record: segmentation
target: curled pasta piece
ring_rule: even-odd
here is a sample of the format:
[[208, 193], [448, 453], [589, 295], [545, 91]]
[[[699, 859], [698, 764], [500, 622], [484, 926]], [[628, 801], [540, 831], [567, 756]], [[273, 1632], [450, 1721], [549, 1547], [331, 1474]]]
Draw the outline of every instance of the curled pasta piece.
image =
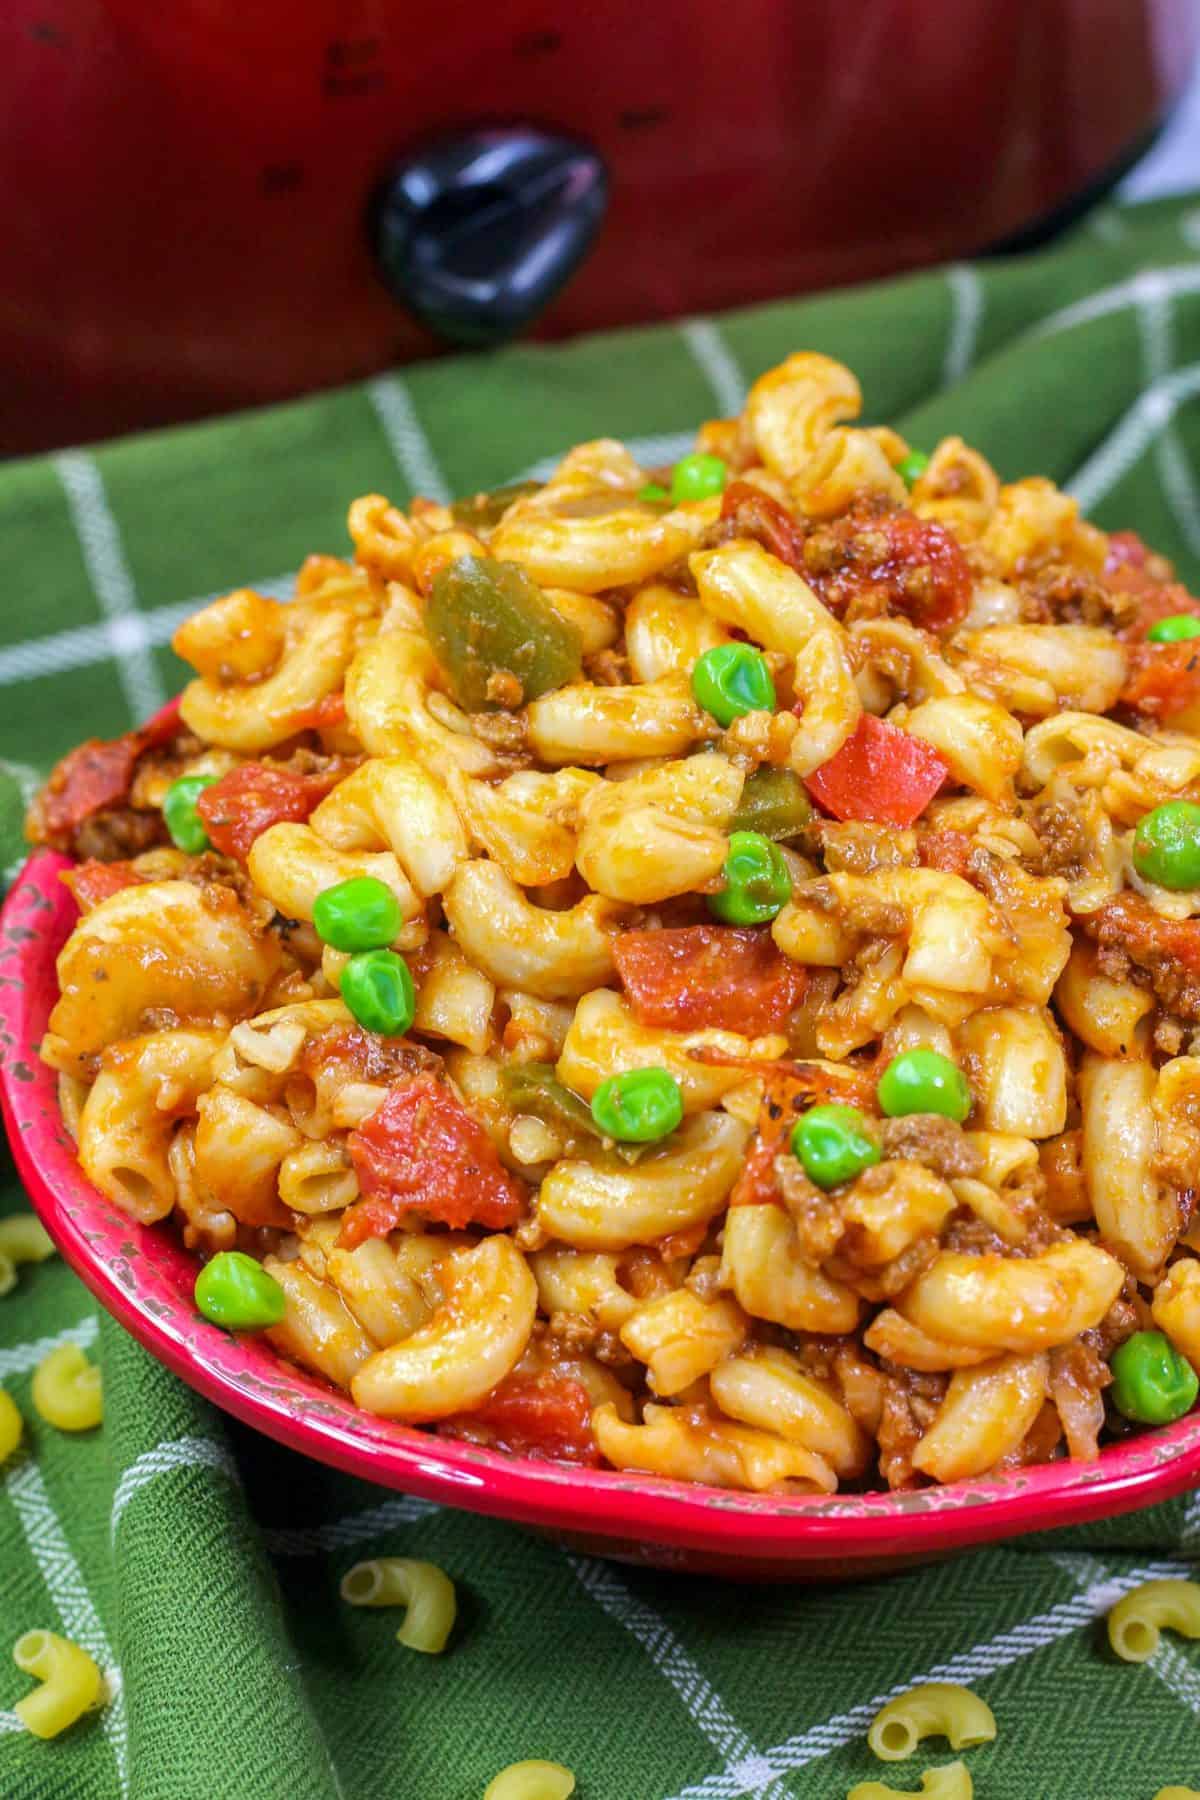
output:
[[610, 979], [614, 971], [611, 938], [619, 910], [613, 902], [591, 894], [569, 909], [557, 911], [535, 906], [497, 864], [478, 860], [463, 865], [442, 898], [446, 916], [463, 953], [497, 984], [547, 999], [576, 997]]
[[145, 1225], [167, 1217], [175, 1203], [178, 1189], [168, 1156], [178, 1117], [193, 1111], [199, 1097], [211, 1086], [215, 1060], [226, 1039], [223, 1031], [209, 1030], [155, 1032], [113, 1045], [104, 1055], [99, 1073], [85, 1100], [78, 1123], [77, 1141], [80, 1163], [90, 1180], [121, 1210]]
[[1083, 1058], [1079, 1074], [1079, 1090], [1083, 1119], [1083, 1168], [1093, 1211], [1101, 1232], [1142, 1280], [1155, 1276], [1177, 1238], [1180, 1222], [1171, 1191], [1158, 1181], [1153, 1164], [1157, 1136], [1152, 1102], [1157, 1079], [1153, 1067], [1148, 1061], [1105, 1059], [1089, 1051]]
[[92, 1657], [78, 1645], [50, 1631], [35, 1629], [22, 1634], [13, 1647], [13, 1660], [20, 1671], [36, 1678], [41, 1685], [14, 1703], [13, 1710], [27, 1730], [41, 1739], [53, 1739], [102, 1701], [104, 1683], [101, 1671]]
[[782, 1349], [758, 1344], [721, 1362], [711, 1371], [710, 1388], [715, 1403], [725, 1415], [745, 1424], [775, 1433], [824, 1457], [840, 1479], [851, 1479], [861, 1475], [870, 1464], [873, 1448], [871, 1441], [829, 1386], [806, 1374], [795, 1356]]
[[715, 549], [697, 553], [689, 561], [703, 605], [722, 623], [744, 630], [752, 640], [795, 659], [794, 681], [800, 724], [788, 755], [797, 774], [806, 775], [833, 756], [854, 731], [862, 710], [844, 632], [811, 589], [796, 572], [752, 542], [737, 540]]
[[[269, 749], [295, 733], [295, 721], [341, 687], [360, 633], [360, 620], [351, 609], [316, 610], [299, 603], [278, 607], [282, 625], [282, 644], [277, 629], [267, 640], [279, 646], [278, 660], [268, 673], [256, 675], [255, 679], [227, 682], [203, 675], [189, 684], [180, 698], [180, 715], [187, 726], [207, 742], [249, 754]], [[174, 647], [186, 659], [189, 643], [196, 643], [196, 621], [188, 621], [175, 636]]]
[[633, 677], [639, 683], [652, 682], [669, 675], [688, 675], [701, 654], [730, 639], [728, 631], [695, 599], [657, 582], [639, 590], [624, 613], [626, 652]]
[[491, 1047], [495, 984], [469, 961], [458, 944], [443, 932], [434, 932], [428, 940], [424, 966], [417, 986], [414, 1026], [417, 1031], [458, 1044], [479, 1056]]
[[720, 1210], [738, 1173], [751, 1130], [726, 1113], [702, 1112], [687, 1120], [673, 1136], [633, 1166], [605, 1160], [560, 1159], [544, 1178], [536, 1204], [537, 1221], [548, 1235], [579, 1249], [614, 1253], [636, 1244], [648, 1244], [706, 1222]]
[[770, 1203], [733, 1207], [726, 1218], [720, 1277], [722, 1286], [732, 1289], [746, 1313], [795, 1330], [842, 1335], [855, 1329], [862, 1305], [854, 1290], [824, 1275], [803, 1260], [794, 1224], [782, 1206]]
[[492, 537], [490, 551], [494, 557], [521, 564], [537, 583], [589, 594], [649, 581], [699, 544], [710, 525], [719, 517], [720, 496], [676, 507], [660, 516], [640, 507], [618, 506], [597, 516], [554, 517], [543, 513], [506, 516]]
[[81, 1347], [73, 1343], [66, 1343], [53, 1350], [38, 1363], [33, 1375], [32, 1396], [35, 1409], [46, 1422], [63, 1431], [75, 1432], [93, 1429], [100, 1424], [103, 1416], [102, 1374], [100, 1368], [89, 1361]]
[[1054, 996], [1057, 1009], [1067, 1027], [1090, 1049], [1107, 1058], [1131, 1057], [1139, 1053], [1144, 1035], [1138, 1028], [1153, 1010], [1153, 993], [1132, 981], [1115, 979], [1101, 971], [1097, 946], [1085, 940], [1076, 939], [1067, 964], [1059, 978]]
[[735, 1489], [762, 1492], [796, 1484], [802, 1492], [835, 1492], [837, 1478], [825, 1460], [801, 1446], [766, 1432], [724, 1421], [691, 1418], [678, 1408], [646, 1405], [642, 1425], [622, 1421], [613, 1405], [605, 1403], [592, 1412], [592, 1425], [601, 1454], [616, 1467]]
[[932, 1426], [925, 1432], [912, 1454], [913, 1466], [941, 1483], [983, 1474], [1020, 1445], [1041, 1409], [1048, 1389], [1048, 1361], [1044, 1354], [1025, 1357], [1009, 1355], [973, 1368], [956, 1369]]
[[123, 888], [82, 917], [57, 958], [60, 997], [50, 1015], [45, 1051], [56, 1067], [83, 1074], [77, 1061], [139, 1031], [147, 1010], [173, 1012], [180, 1021], [230, 1023], [254, 1012], [281, 962], [277, 937], [255, 925], [230, 893], [212, 902], [189, 881], [166, 881]]
[[983, 548], [1007, 576], [1018, 572], [1021, 567], [1053, 554], [1061, 554], [1068, 545], [1077, 564], [1098, 570], [1105, 560], [1107, 541], [1103, 533], [1080, 520], [1077, 501], [1045, 477], [1028, 477], [1002, 487], [995, 508], [982, 539]]
[[1000, 482], [990, 464], [959, 437], [953, 436], [941, 440], [934, 450], [928, 466], [913, 486], [911, 508], [922, 518], [934, 520], [948, 526], [962, 542], [977, 540], [987, 527], [999, 501]]
[[581, 808], [586, 797], [602, 780], [591, 771], [565, 767], [551, 774], [524, 770], [497, 784], [480, 782], [453, 772], [447, 777], [456, 804], [471, 835], [514, 881], [523, 886], [547, 884], [569, 877], [574, 866]]
[[339, 783], [310, 816], [309, 827], [333, 849], [346, 854], [391, 850], [420, 896], [425, 897], [442, 891], [469, 854], [466, 833], [444, 785], [413, 756], [379, 756], [371, 758]]
[[580, 998], [555, 1070], [560, 1081], [589, 1101], [603, 1081], [627, 1068], [665, 1067], [680, 1085], [685, 1112], [694, 1113], [712, 1108], [745, 1079], [745, 1070], [732, 1062], [707, 1062], [688, 1052], [721, 1049], [729, 1058], [752, 1056], [755, 1042], [728, 1031], [704, 1030], [687, 1033], [639, 1024], [626, 1002], [610, 989], [598, 989]]
[[880, 1310], [871, 1320], [863, 1334], [863, 1343], [878, 1356], [901, 1366], [932, 1373], [976, 1366], [989, 1360], [990, 1352], [986, 1349], [954, 1344], [934, 1337], [920, 1329], [893, 1308], [887, 1307]]
[[411, 948], [425, 936], [421, 902], [393, 852], [343, 851], [326, 842], [311, 825], [285, 822], [272, 825], [255, 839], [248, 854], [248, 868], [255, 885], [285, 917], [311, 922], [314, 904], [322, 892], [349, 879], [369, 874], [384, 883], [393, 893], [399, 905], [404, 923], [395, 941], [396, 948]]
[[383, 495], [369, 494], [355, 498], [349, 509], [347, 527], [355, 548], [356, 559], [365, 568], [387, 581], [407, 582], [410, 578], [413, 558], [421, 539], [412, 522]]
[[38, 1218], [32, 1212], [20, 1212], [0, 1219], [0, 1263], [7, 1261], [10, 1265], [17, 1266], [27, 1263], [40, 1263], [56, 1253], [53, 1241]]
[[321, 1375], [341, 1388], [349, 1388], [355, 1372], [378, 1348], [334, 1286], [313, 1275], [301, 1262], [266, 1256], [262, 1264], [284, 1290], [288, 1309], [281, 1324], [268, 1328], [265, 1334], [279, 1351], [290, 1360]]
[[1124, 1661], [1138, 1663], [1148, 1661], [1158, 1648], [1162, 1629], [1168, 1628], [1190, 1639], [1200, 1638], [1200, 1583], [1184, 1579], [1164, 1579], [1143, 1584], [1124, 1596], [1107, 1614], [1107, 1633], [1112, 1650]]
[[456, 1619], [457, 1605], [455, 1585], [438, 1565], [410, 1558], [386, 1557], [356, 1563], [341, 1580], [339, 1591], [343, 1600], [356, 1607], [404, 1606], [406, 1614], [396, 1634], [397, 1642], [426, 1654], [439, 1654], [445, 1647]]
[[541, 1309], [550, 1317], [557, 1313], [569, 1313], [591, 1317], [601, 1329], [618, 1331], [639, 1305], [636, 1298], [618, 1279], [618, 1257], [611, 1253], [578, 1251], [565, 1245], [550, 1244], [529, 1258], [537, 1283]]
[[1108, 629], [1079, 625], [995, 625], [961, 633], [958, 642], [979, 671], [996, 671], [998, 678], [986, 681], [1000, 699], [1011, 703], [1020, 698], [1022, 711], [1033, 711], [1027, 690], [1014, 691], [1007, 676], [1032, 679], [1047, 689], [1047, 701], [1036, 709], [1040, 717], [1062, 707], [1102, 714], [1116, 703], [1125, 679], [1127, 652]]
[[576, 1788], [574, 1773], [563, 1765], [533, 1758], [512, 1764], [502, 1770], [490, 1781], [482, 1800], [569, 1800]]
[[861, 407], [861, 390], [853, 373], [843, 365], [817, 352], [796, 352], [762, 376], [752, 386], [745, 402], [744, 417], [750, 436], [766, 468], [789, 481], [799, 476], [837, 422], [857, 417]]
[[349, 1383], [355, 1402], [368, 1410], [411, 1423], [428, 1422], [477, 1407], [516, 1364], [528, 1344], [536, 1313], [537, 1291], [533, 1275], [511, 1239], [497, 1234], [451, 1260], [445, 1272], [446, 1298], [430, 1319], [408, 1338], [367, 1358]]
[[1038, 1007], [986, 1007], [971, 1015], [958, 1030], [958, 1041], [969, 1075], [979, 1123], [986, 1131], [1012, 1134], [1024, 1139], [1041, 1139], [1055, 1136], [1065, 1128], [1067, 1109], [1067, 1066], [1060, 1034], [1048, 1010]]
[[750, 1324], [735, 1301], [722, 1299], [707, 1302], [685, 1287], [640, 1304], [620, 1328], [621, 1343], [641, 1362], [647, 1365], [649, 1387], [656, 1396], [671, 1398], [711, 1372], [746, 1340]]
[[965, 693], [928, 700], [912, 709], [903, 719], [904, 730], [938, 748], [948, 764], [955, 782], [979, 793], [994, 804], [1011, 808], [1014, 799], [1013, 778], [1021, 766], [1023, 739], [1020, 724], [1007, 709], [979, 695]]
[[5, 1390], [0, 1389], [0, 1468], [4, 1465], [20, 1446], [24, 1433], [24, 1423], [20, 1412], [12, 1398]]
[[994, 1353], [998, 1348], [1025, 1354], [1062, 1345], [1099, 1323], [1121, 1289], [1125, 1270], [1113, 1256], [1085, 1239], [1056, 1244], [1033, 1257], [1011, 1258], [991, 1253], [973, 1255], [947, 1250], [897, 1298], [897, 1310], [930, 1336]]
[[905, 1794], [918, 1792], [926, 1800], [973, 1800], [974, 1790], [972, 1778], [965, 1764], [960, 1760], [952, 1763], [933, 1767], [922, 1772], [920, 1790], [900, 1790], [878, 1780], [872, 1780], [857, 1784], [847, 1793], [846, 1800], [899, 1800]]
[[304, 1146], [305, 1139], [284, 1110], [263, 1107], [228, 1088], [217, 1085], [199, 1097], [196, 1108], [198, 1116], [194, 1148], [196, 1176], [204, 1188], [241, 1223], [251, 1227], [288, 1227], [289, 1218], [279, 1199], [280, 1167], [286, 1157]]
[[[988, 991], [994, 960], [1013, 957], [1018, 947], [993, 905], [963, 878], [940, 870], [884, 867], [864, 876], [840, 870], [823, 878], [822, 886], [833, 892], [845, 918], [887, 917], [890, 908], [908, 942], [902, 972], [908, 988], [978, 995]], [[799, 888], [795, 897], [797, 906], [805, 903], [805, 888]]]
[[364, 644], [349, 667], [345, 681], [345, 705], [350, 728], [371, 757], [415, 752], [435, 775], [454, 767], [469, 775], [484, 776], [500, 772], [496, 753], [471, 733], [468, 719], [442, 691], [443, 677], [425, 634], [416, 630], [388, 630]]
[[868, 1731], [868, 1743], [878, 1759], [891, 1762], [909, 1759], [920, 1742], [931, 1736], [945, 1737], [954, 1750], [973, 1748], [996, 1739], [997, 1728], [993, 1711], [979, 1696], [960, 1684], [937, 1682], [920, 1684], [888, 1702], [876, 1715]]
[[743, 786], [744, 774], [722, 755], [701, 754], [646, 770], [618, 783], [603, 783], [582, 802], [577, 864], [593, 891], [630, 904], [651, 905], [680, 894], [703, 890], [718, 881], [728, 852], [726, 830], [732, 820]]
[[1151, 1311], [1155, 1323], [1171, 1342], [1200, 1372], [1200, 1260], [1190, 1257], [1182, 1257], [1171, 1265], [1155, 1288], [1151, 1303]]
[[692, 696], [685, 676], [673, 673], [646, 684], [608, 687], [580, 684], [559, 688], [532, 701], [526, 709], [530, 743], [541, 760], [552, 765], [576, 764], [601, 765], [657, 756], [678, 756], [704, 737], [704, 716]]
[[903, 480], [893, 468], [884, 449], [871, 431], [835, 427], [825, 436], [806, 465], [790, 484], [791, 496], [797, 508], [809, 518], [825, 519], [841, 514], [864, 495], [878, 496], [895, 504], [905, 504], [909, 495]]

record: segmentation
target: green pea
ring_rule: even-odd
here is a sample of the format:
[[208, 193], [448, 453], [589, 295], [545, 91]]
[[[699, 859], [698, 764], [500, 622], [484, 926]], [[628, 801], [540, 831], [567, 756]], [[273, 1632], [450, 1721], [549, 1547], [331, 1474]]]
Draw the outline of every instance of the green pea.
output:
[[392, 891], [375, 876], [363, 876], [346, 880], [323, 891], [316, 898], [313, 908], [313, 924], [322, 941], [340, 951], [359, 952], [388, 946], [399, 933], [402, 923], [401, 906]]
[[1177, 614], [1159, 620], [1147, 631], [1147, 640], [1159, 643], [1171, 643], [1190, 639], [1200, 636], [1200, 617], [1189, 614]]
[[896, 467], [896, 471], [910, 489], [929, 467], [930, 457], [917, 449], [909, 452]]
[[1170, 801], [1155, 808], [1141, 818], [1134, 834], [1132, 856], [1134, 867], [1143, 878], [1173, 891], [1185, 891], [1200, 887], [1200, 805], [1186, 801]]
[[723, 727], [728, 727], [737, 718], [753, 711], [774, 711], [776, 703], [775, 687], [765, 657], [750, 644], [731, 642], [716, 646], [702, 654], [693, 666], [691, 674], [692, 693], [698, 704]]
[[209, 1321], [230, 1330], [254, 1330], [280, 1323], [285, 1318], [287, 1303], [285, 1291], [254, 1257], [237, 1250], [217, 1253], [202, 1269], [195, 1282], [194, 1297], [197, 1310]]
[[656, 482], [649, 482], [638, 492], [636, 498], [641, 502], [649, 504], [657, 504], [669, 501], [670, 495], [666, 487]]
[[723, 459], [713, 454], [698, 452], [684, 457], [672, 468], [670, 498], [677, 503], [700, 500], [721, 493], [725, 486], [727, 475], [727, 465]]
[[389, 949], [377, 948], [353, 954], [341, 973], [340, 986], [342, 999], [357, 1022], [367, 1030], [386, 1037], [402, 1037], [412, 1025], [415, 1009], [415, 998], [411, 974], [403, 958]]
[[678, 1082], [664, 1068], [651, 1067], [628, 1070], [610, 1077], [600, 1084], [591, 1102], [592, 1118], [605, 1136], [620, 1142], [644, 1143], [664, 1138], [678, 1127], [683, 1118], [683, 1101]]
[[1114, 1378], [1110, 1396], [1118, 1411], [1129, 1420], [1150, 1425], [1161, 1425], [1173, 1422], [1187, 1413], [1196, 1401], [1200, 1383], [1192, 1366], [1160, 1331], [1140, 1331], [1127, 1338], [1113, 1353], [1109, 1364]]
[[731, 925], [749, 925], [767, 922], [776, 916], [791, 896], [792, 882], [787, 863], [776, 845], [766, 836], [754, 831], [734, 831], [729, 838], [729, 848], [724, 867], [725, 886], [718, 892], [707, 896], [707, 908], [718, 920]]
[[169, 835], [176, 847], [190, 855], [198, 855], [210, 847], [210, 840], [195, 806], [199, 795], [219, 779], [213, 775], [193, 775], [179, 778], [168, 788], [162, 803], [162, 811]]
[[881, 1153], [862, 1113], [856, 1108], [841, 1104], [821, 1104], [813, 1107], [798, 1120], [791, 1134], [791, 1148], [813, 1184], [826, 1189], [850, 1180], [866, 1168], [879, 1162]]
[[877, 1094], [881, 1110], [890, 1117], [919, 1113], [938, 1113], [962, 1124], [970, 1113], [972, 1101], [966, 1078], [955, 1063], [940, 1053], [927, 1047], [916, 1047], [900, 1054], [889, 1063], [878, 1083]]

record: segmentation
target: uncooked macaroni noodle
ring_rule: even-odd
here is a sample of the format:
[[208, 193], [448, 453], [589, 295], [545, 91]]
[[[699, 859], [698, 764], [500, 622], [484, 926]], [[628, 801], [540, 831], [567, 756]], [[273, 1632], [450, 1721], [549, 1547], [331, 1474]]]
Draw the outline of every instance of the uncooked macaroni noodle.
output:
[[25, 1632], [14, 1644], [12, 1656], [19, 1670], [36, 1678], [40, 1685], [14, 1703], [13, 1710], [27, 1730], [44, 1739], [55, 1737], [102, 1700], [103, 1686], [102, 1673], [90, 1655], [79, 1646], [50, 1631], [36, 1629]]
[[[756, 382], [740, 419], [710, 422], [673, 468], [647, 468], [609, 438], [574, 447], [548, 479], [446, 505], [363, 496], [350, 507], [351, 557], [310, 556], [288, 604], [238, 589], [182, 624], [174, 646], [196, 671], [174, 713], [66, 756], [32, 810], [31, 838], [66, 853], [80, 916], [58, 960], [59, 995], [43, 1043], [86, 1174], [118, 1210], [177, 1231], [197, 1258], [196, 1308], [217, 1328], [264, 1333], [278, 1354], [380, 1415], [491, 1449], [753, 1491], [919, 1488], [1062, 1458], [1094, 1459], [1111, 1435], [1178, 1421], [1196, 1401], [1200, 1340], [1200, 676], [1200, 604], [1134, 533], [1104, 533], [1041, 476], [1006, 483], [958, 437], [919, 447], [858, 421], [862, 396], [848, 368], [800, 352]], [[34, 1384], [38, 1408], [68, 1428], [99, 1416], [91, 1376], [62, 1351]], [[423, 1591], [411, 1567], [394, 1593], [413, 1625]], [[919, 1733], [910, 1695], [895, 1708], [895, 1730]]]

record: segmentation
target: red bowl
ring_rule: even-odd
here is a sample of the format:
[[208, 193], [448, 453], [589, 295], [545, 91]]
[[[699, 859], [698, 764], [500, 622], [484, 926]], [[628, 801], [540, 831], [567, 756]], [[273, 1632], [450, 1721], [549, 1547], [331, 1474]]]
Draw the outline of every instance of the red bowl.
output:
[[196, 1264], [164, 1226], [141, 1227], [116, 1210], [83, 1176], [57, 1106], [56, 1079], [35, 1054], [57, 994], [55, 959], [77, 916], [74, 901], [57, 877], [68, 859], [40, 852], [27, 863], [0, 915], [0, 1098], [15, 1158], [34, 1205], [65, 1258], [110, 1313], [161, 1362], [217, 1405], [291, 1448], [384, 1486], [548, 1531], [578, 1547], [624, 1560], [746, 1578], [824, 1580], [876, 1573], [1022, 1533], [1118, 1515], [1200, 1484], [1200, 1413], [1108, 1449], [1092, 1464], [1062, 1462], [910, 1493], [825, 1496], [750, 1495], [615, 1472], [582, 1470], [479, 1450], [372, 1416], [284, 1361], [263, 1340], [229, 1335], [200, 1318], [191, 1303]]

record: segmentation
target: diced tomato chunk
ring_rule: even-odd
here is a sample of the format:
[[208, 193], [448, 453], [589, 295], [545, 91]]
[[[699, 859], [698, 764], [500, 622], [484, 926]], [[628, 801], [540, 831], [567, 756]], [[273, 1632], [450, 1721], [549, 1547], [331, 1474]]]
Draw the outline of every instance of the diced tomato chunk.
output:
[[88, 912], [115, 893], [133, 885], [141, 885], [142, 879], [126, 860], [108, 863], [90, 858], [63, 872], [60, 878], [71, 892], [83, 912]]
[[1177, 920], [1164, 917], [1141, 895], [1127, 890], [1107, 898], [1095, 912], [1082, 916], [1079, 922], [1100, 944], [1122, 950], [1138, 965], [1153, 971], [1162, 963], [1169, 962], [1191, 977], [1200, 976], [1200, 918]]
[[1131, 651], [1128, 672], [1120, 697], [1123, 704], [1143, 717], [1162, 720], [1169, 719], [1200, 703], [1200, 638], [1173, 642], [1136, 644]]
[[305, 821], [319, 803], [347, 771], [338, 764], [319, 774], [305, 774], [255, 763], [247, 763], [236, 766], [198, 796], [197, 809], [213, 845], [225, 854], [244, 860], [257, 837], [276, 823]]
[[751, 483], [735, 481], [726, 486], [722, 500], [721, 517], [723, 534], [754, 539], [779, 560], [800, 572], [804, 570], [803, 546], [804, 531], [778, 501]]
[[764, 1087], [755, 1136], [729, 1200], [730, 1207], [775, 1202], [781, 1198], [774, 1170], [775, 1157], [788, 1149], [791, 1131], [798, 1118], [813, 1105], [831, 1103], [855, 1106], [869, 1115], [875, 1110], [875, 1083], [870, 1075], [853, 1067], [834, 1073], [816, 1064], [789, 1062], [769, 1064], [746, 1062], [745, 1068], [763, 1077]]
[[424, 1074], [391, 1089], [379, 1107], [346, 1140], [363, 1198], [346, 1211], [338, 1245], [350, 1249], [372, 1236], [386, 1235], [407, 1211], [418, 1210], [429, 1219], [458, 1229], [473, 1224], [496, 1230], [514, 1224], [525, 1210], [527, 1196], [523, 1185], [504, 1168], [483, 1125], [471, 1115], [452, 1089], [432, 1075]]
[[922, 829], [918, 839], [918, 855], [922, 866], [965, 877], [971, 849], [971, 839], [967, 834], [956, 829]]
[[839, 517], [812, 529], [806, 539], [803, 572], [825, 604], [841, 617], [851, 605], [901, 616], [930, 631], [945, 631], [958, 623], [967, 614], [972, 588], [971, 571], [962, 550], [952, 533], [936, 521], [923, 520], [909, 510], [880, 512], [860, 504]]
[[293, 731], [312, 730], [317, 731], [331, 729], [344, 723], [346, 719], [345, 692], [338, 690], [311, 706], [296, 713], [290, 721]]
[[1151, 553], [1148, 547], [1135, 531], [1123, 530], [1109, 534], [1104, 573], [1109, 574], [1126, 567], [1137, 569], [1144, 568]]
[[635, 1015], [643, 1025], [676, 1029], [726, 1028], [751, 1035], [783, 1029], [807, 987], [807, 971], [778, 951], [768, 931], [705, 924], [681, 928], [625, 931], [613, 941], [614, 962]]
[[140, 734], [131, 733], [112, 741], [91, 740], [70, 751], [57, 765], [33, 809], [33, 825], [38, 841], [64, 845], [72, 833], [92, 814], [118, 805], [126, 800], [142, 745]]
[[591, 1401], [586, 1389], [574, 1378], [558, 1372], [548, 1371], [530, 1374], [514, 1373], [499, 1384], [478, 1409], [443, 1420], [438, 1433], [485, 1441], [490, 1447], [535, 1458], [589, 1465], [599, 1463], [599, 1452], [591, 1429]]
[[168, 708], [150, 722], [113, 740], [91, 739], [68, 752], [57, 764], [30, 812], [30, 835], [33, 841], [64, 850], [70, 849], [73, 833], [91, 816], [126, 803], [138, 761], [145, 751], [168, 743], [180, 728], [175, 708]]
[[853, 820], [907, 826], [917, 819], [951, 773], [947, 762], [933, 746], [872, 714], [863, 713], [852, 735], [833, 757], [806, 778], [807, 789], [823, 810], [842, 821]]

